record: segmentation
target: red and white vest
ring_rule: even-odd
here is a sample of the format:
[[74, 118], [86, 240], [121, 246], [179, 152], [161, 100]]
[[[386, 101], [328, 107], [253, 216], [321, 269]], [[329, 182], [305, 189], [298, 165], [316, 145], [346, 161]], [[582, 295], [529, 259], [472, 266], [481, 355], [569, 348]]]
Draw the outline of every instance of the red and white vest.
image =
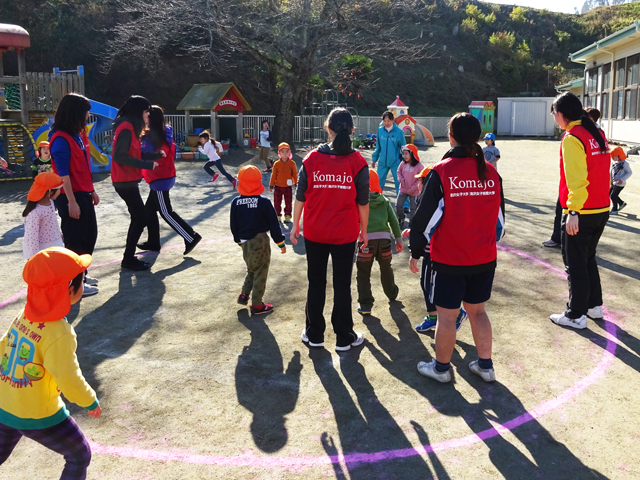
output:
[[[70, 156], [69, 175], [71, 182], [72, 188], [74, 192], [93, 192], [94, 190], [91, 170], [89, 142], [84, 130], [80, 134], [84, 147], [84, 152], [80, 147], [74, 138], [70, 135], [59, 130], [52, 135], [50, 140], [51, 146], [56, 138], [62, 138], [66, 140], [70, 148]], [[54, 173], [59, 174], [56, 164], [55, 158], [52, 157], [52, 165]], [[63, 188], [61, 193], [65, 193]]]
[[[143, 176], [142, 170], [134, 167], [123, 165], [113, 161], [111, 169], [111, 178], [114, 183], [120, 182], [139, 181]], [[130, 147], [127, 154], [131, 157], [139, 159], [141, 158], [141, 147], [139, 139], [135, 132], [131, 122], [123, 121], [116, 129], [113, 141], [113, 150], [114, 152], [120, 133], [124, 130], [128, 130], [131, 134], [131, 140]]]
[[356, 241], [360, 232], [358, 207], [356, 201], [356, 191], [355, 178], [362, 168], [367, 168], [367, 163], [360, 153], [356, 151], [348, 155], [333, 155], [312, 150], [303, 161], [308, 183], [307, 189], [305, 193], [306, 202], [304, 208], [304, 236], [311, 241], [321, 243], [340, 245]]
[[150, 183], [155, 180], [172, 178], [176, 176], [175, 159], [176, 149], [175, 142], [172, 141], [170, 148], [165, 142], [160, 149], [165, 152], [166, 156], [167, 157], [158, 159], [157, 161], [159, 165], [154, 170], [143, 170], [143, 175], [146, 182]]

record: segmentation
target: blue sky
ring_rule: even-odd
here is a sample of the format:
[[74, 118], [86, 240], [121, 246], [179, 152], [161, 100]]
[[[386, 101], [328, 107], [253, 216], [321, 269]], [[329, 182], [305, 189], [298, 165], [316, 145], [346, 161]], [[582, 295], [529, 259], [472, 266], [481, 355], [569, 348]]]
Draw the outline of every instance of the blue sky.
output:
[[581, 9], [584, 3], [584, 0], [481, 0], [490, 3], [496, 3], [510, 5], [516, 5], [540, 9], [545, 9], [556, 12], [574, 13], [574, 7]]

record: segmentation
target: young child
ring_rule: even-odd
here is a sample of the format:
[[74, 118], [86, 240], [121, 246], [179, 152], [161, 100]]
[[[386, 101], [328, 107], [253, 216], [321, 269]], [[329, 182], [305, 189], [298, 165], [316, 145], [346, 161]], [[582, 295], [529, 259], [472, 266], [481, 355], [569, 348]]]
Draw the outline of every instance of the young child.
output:
[[[435, 305], [431, 302], [430, 297], [431, 264], [430, 251], [430, 245], [428, 241], [422, 253], [422, 259], [420, 281], [421, 289], [422, 289], [427, 311], [427, 315], [424, 317], [423, 322], [416, 326], [417, 333], [425, 333], [431, 330], [435, 330], [437, 323], [437, 310]], [[426, 184], [426, 179], [428, 174], [432, 167], [427, 165], [416, 177], [419, 181], [422, 189]], [[460, 307], [460, 312], [456, 320], [456, 331], [460, 329], [467, 317], [466, 311]], [[405, 238], [409, 236], [410, 230], [408, 229], [402, 232], [402, 237]]]
[[278, 147], [278, 155], [280, 159], [275, 162], [271, 176], [270, 183], [270, 191], [274, 193], [274, 204], [277, 216], [281, 219], [281, 206], [283, 197], [285, 202], [284, 213], [284, 222], [291, 222], [292, 206], [292, 192], [293, 188], [297, 183], [297, 169], [295, 163], [292, 159], [290, 147], [287, 143], [281, 143]]
[[243, 251], [243, 257], [247, 267], [247, 274], [240, 294], [237, 301], [240, 305], [247, 305], [253, 291], [253, 300], [250, 309], [251, 313], [255, 315], [268, 313], [273, 310], [273, 305], [263, 303], [263, 298], [270, 264], [271, 250], [269, 242], [269, 237], [265, 232], [270, 231], [271, 237], [281, 250], [282, 254], [286, 253], [285, 241], [274, 207], [269, 199], [260, 195], [264, 192], [261, 172], [257, 167], [250, 165], [241, 168], [238, 174], [238, 191], [240, 195], [232, 201], [230, 215], [230, 226], [235, 242], [241, 246]]
[[37, 157], [32, 166], [33, 177], [35, 178], [38, 174], [45, 172], [54, 172], [51, 164], [50, 143], [46, 141], [39, 142], [37, 153]]
[[487, 133], [484, 137], [484, 141], [486, 146], [483, 149], [484, 156], [486, 161], [492, 165], [497, 169], [497, 163], [500, 159], [500, 153], [499, 149], [495, 145], [495, 135], [492, 133]]
[[269, 159], [269, 155], [271, 148], [271, 133], [269, 129], [269, 123], [267, 120], [263, 120], [261, 124], [261, 130], [259, 133], [259, 137], [260, 159], [264, 161], [266, 166], [265, 172], [270, 172], [272, 168], [273, 162]]
[[23, 277], [28, 286], [25, 308], [10, 325], [0, 342], [0, 465], [6, 461], [23, 435], [64, 456], [66, 462], [61, 478], [85, 479], [91, 458], [90, 447], [84, 435], [69, 413], [60, 395], [84, 408], [92, 418], [99, 418], [102, 412], [96, 394], [83, 377], [75, 352], [77, 347], [75, 331], [64, 317], [82, 296], [84, 272], [91, 263], [91, 255], [80, 255], [61, 247], [51, 247], [36, 254], [27, 263], [23, 271]]
[[626, 180], [632, 175], [632, 171], [626, 159], [626, 155], [622, 148], [617, 146], [611, 150], [611, 156], [612, 162], [610, 171], [611, 181], [610, 196], [612, 203], [610, 214], [613, 215], [617, 215], [619, 210], [620, 210], [627, 206], [627, 203], [620, 199], [619, 195], [626, 185]]
[[28, 202], [22, 214], [24, 221], [23, 255], [27, 260], [40, 251], [53, 246], [64, 246], [61, 232], [57, 220], [57, 216], [53, 200], [57, 198], [64, 183], [61, 177], [52, 172], [44, 172], [36, 176], [27, 197]]
[[[363, 315], [370, 315], [375, 300], [372, 294], [370, 277], [374, 259], [379, 263], [381, 275], [381, 281], [385, 295], [392, 301], [398, 297], [399, 288], [395, 283], [393, 270], [391, 265], [392, 253], [391, 238], [395, 239], [396, 247], [399, 254], [403, 249], [401, 231], [397, 219], [389, 202], [382, 193], [377, 172], [370, 168], [369, 175], [370, 186], [369, 201], [369, 216], [367, 229], [368, 243], [367, 247], [358, 248], [356, 263], [357, 268], [358, 312]], [[390, 228], [393, 233], [391, 236]]]
[[403, 156], [403, 161], [399, 166], [397, 172], [400, 188], [397, 198], [396, 205], [396, 211], [399, 224], [402, 229], [405, 217], [404, 207], [407, 200], [409, 200], [409, 215], [408, 220], [410, 225], [412, 217], [415, 213], [417, 196], [420, 194], [420, 183], [416, 176], [419, 175], [423, 168], [418, 155], [418, 148], [414, 145], [403, 145], [401, 149]]
[[198, 150], [201, 154], [206, 155], [209, 159], [203, 167], [206, 172], [212, 176], [211, 182], [213, 182], [220, 176], [210, 167], [216, 166], [232, 185], [235, 190], [237, 182], [223, 167], [221, 158], [218, 153], [222, 153], [223, 149], [222, 145], [214, 139], [210, 137], [209, 133], [205, 131], [199, 135], [199, 140], [200, 146], [198, 146]]

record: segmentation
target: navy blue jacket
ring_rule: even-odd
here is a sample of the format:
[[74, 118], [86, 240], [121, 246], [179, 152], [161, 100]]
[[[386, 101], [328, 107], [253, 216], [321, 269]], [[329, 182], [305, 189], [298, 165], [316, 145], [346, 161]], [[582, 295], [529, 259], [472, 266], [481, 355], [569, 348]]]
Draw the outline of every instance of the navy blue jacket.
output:
[[239, 244], [243, 241], [249, 240], [253, 238], [259, 233], [270, 231], [271, 237], [276, 244], [281, 248], [283, 247], [285, 238], [281, 230], [279, 221], [273, 205], [269, 199], [258, 194], [257, 196], [238, 196], [232, 200], [230, 214], [230, 226], [235, 242]]

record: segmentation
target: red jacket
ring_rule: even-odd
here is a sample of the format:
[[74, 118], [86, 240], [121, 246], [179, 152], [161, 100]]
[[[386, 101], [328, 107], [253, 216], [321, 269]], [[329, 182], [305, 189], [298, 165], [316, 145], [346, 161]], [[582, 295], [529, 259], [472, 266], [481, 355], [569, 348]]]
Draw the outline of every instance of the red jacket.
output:
[[[91, 170], [89, 142], [84, 130], [80, 134], [85, 147], [84, 152], [80, 147], [74, 138], [67, 133], [57, 130], [50, 139], [50, 143], [53, 144], [54, 140], [59, 137], [65, 139], [69, 145], [71, 154], [69, 169], [69, 175], [71, 182], [72, 188], [74, 192], [93, 192], [94, 190]], [[52, 166], [55, 173], [59, 173], [55, 162], [55, 158], [52, 158]], [[63, 188], [61, 193], [65, 193]]]
[[[114, 161], [112, 162], [111, 175], [112, 181], [116, 183], [119, 182], [138, 181], [144, 177], [141, 169], [123, 165]], [[115, 151], [115, 146], [118, 140], [120, 132], [126, 129], [131, 132], [131, 144], [128, 152], [128, 156], [140, 159], [141, 157], [141, 147], [139, 139], [136, 135], [132, 124], [124, 120], [123, 122], [119, 124], [115, 132], [113, 142], [113, 151]]]
[[446, 158], [434, 165], [427, 179], [417, 212], [412, 221], [410, 250], [413, 258], [420, 258], [428, 240], [431, 240], [430, 253], [434, 270], [450, 274], [471, 274], [489, 270], [495, 268], [497, 255], [496, 243], [504, 234], [504, 203], [502, 192], [501, 179], [493, 166], [487, 163], [486, 179], [483, 183], [478, 179], [476, 159], [466, 157], [462, 148], [456, 148], [449, 151]]
[[354, 180], [356, 176], [362, 169], [367, 167], [367, 163], [360, 153], [355, 151], [347, 155], [336, 155], [312, 150], [303, 161], [303, 165], [307, 180], [307, 188], [305, 192], [304, 221], [304, 237], [314, 242], [339, 245], [357, 241], [360, 232], [358, 207], [356, 200], [356, 186]]
[[167, 158], [163, 158], [156, 161], [160, 164], [153, 170], [143, 170], [143, 175], [146, 182], [150, 183], [155, 180], [171, 178], [176, 176], [175, 160], [176, 148], [174, 141], [169, 147], [165, 142], [160, 149], [165, 152]]

